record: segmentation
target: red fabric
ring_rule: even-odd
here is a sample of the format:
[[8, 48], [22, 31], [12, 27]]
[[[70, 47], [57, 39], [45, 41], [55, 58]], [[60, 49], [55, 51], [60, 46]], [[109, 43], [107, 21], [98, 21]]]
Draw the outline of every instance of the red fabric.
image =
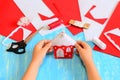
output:
[[[118, 57], [120, 57], [120, 51], [116, 48], [114, 46], [104, 35], [104, 33], [108, 31], [116, 28], [120, 28], [120, 2], [119, 2], [111, 17], [107, 24], [100, 37], [100, 38], [107, 46], [108, 47], [104, 50], [100, 50], [96, 45], [94, 48], [96, 50], [101, 51], [99, 52], [104, 52], [104, 53], [112, 55]], [[120, 45], [120, 43], [118, 43], [120, 40], [119, 36], [120, 38], [120, 36], [110, 35], [108, 36], [112, 37], [113, 40], [113, 37], [116, 42], [117, 40], [117, 44]], [[116, 39], [116, 37], [117, 37], [117, 38]]]
[[[20, 18], [24, 16], [23, 14], [16, 5], [13, 1], [14, 0], [1, 0], [0, 3], [0, 34], [4, 36], [8, 36], [14, 29], [18, 27], [17, 22]], [[18, 32], [13, 36], [11, 38], [18, 41], [23, 39], [23, 35], [21, 33], [23, 32], [20, 31]], [[35, 29], [31, 23], [30, 25], [26, 27], [28, 29], [34, 32], [35, 30]]]
[[[64, 21], [62, 22], [66, 25], [70, 24], [68, 23], [70, 19], [78, 20], [81, 21], [81, 18], [79, 9], [78, 0], [68, 0], [70, 1], [66, 0], [43, 0], [48, 7], [56, 14], [56, 16], [62, 20]], [[76, 35], [77, 34], [81, 32], [83, 30], [74, 26], [69, 26], [68, 28], [72, 34]]]
[[108, 18], [98, 19], [94, 18], [91, 14], [90, 11], [94, 9], [96, 6], [92, 6], [90, 10], [87, 12], [85, 16], [101, 24], [104, 24], [107, 19]]

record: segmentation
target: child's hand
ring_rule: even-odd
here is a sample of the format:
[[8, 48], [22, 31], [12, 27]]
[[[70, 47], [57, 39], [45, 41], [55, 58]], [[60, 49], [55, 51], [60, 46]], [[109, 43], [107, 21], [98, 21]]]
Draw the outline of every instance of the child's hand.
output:
[[41, 64], [46, 54], [51, 48], [51, 42], [48, 40], [43, 40], [39, 42], [34, 48], [32, 59], [32, 61], [34, 61], [38, 63], [39, 64]]
[[34, 48], [32, 59], [31, 63], [30, 63], [28, 68], [22, 79], [23, 80], [36, 80], [36, 78], [38, 73], [39, 67], [41, 64], [46, 54], [51, 48], [51, 42], [47, 40], [43, 40], [39, 42]]
[[91, 61], [92, 59], [92, 50], [90, 46], [86, 43], [81, 41], [77, 41], [77, 44], [76, 42], [75, 46], [77, 50], [77, 52], [81, 58], [85, 65]]
[[88, 77], [88, 80], [101, 80], [100, 76], [97, 70], [93, 60], [92, 57], [92, 50], [90, 46], [86, 43], [81, 41], [77, 41], [77, 43], [75, 45], [76, 48], [78, 53], [79, 53], [80, 56], [82, 60], [83, 61], [86, 68], [87, 73]]

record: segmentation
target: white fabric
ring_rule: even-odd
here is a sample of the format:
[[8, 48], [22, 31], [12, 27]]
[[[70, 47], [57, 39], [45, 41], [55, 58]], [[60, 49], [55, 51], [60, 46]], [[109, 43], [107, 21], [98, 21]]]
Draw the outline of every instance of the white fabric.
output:
[[56, 36], [52, 41], [52, 46], [60, 46], [64, 45], [67, 46], [71, 45], [75, 45], [76, 41], [74, 40], [64, 32], [62, 32]]

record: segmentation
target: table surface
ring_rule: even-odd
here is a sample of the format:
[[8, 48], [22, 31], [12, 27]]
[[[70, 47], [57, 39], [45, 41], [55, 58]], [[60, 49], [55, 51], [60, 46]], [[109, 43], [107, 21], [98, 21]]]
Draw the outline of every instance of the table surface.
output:
[[[1, 44], [1, 43], [5, 37], [4, 36], [0, 36], [0, 80], [21, 80], [21, 78], [26, 70], [31, 60], [33, 47], [34, 47], [36, 43], [43, 39], [52, 39], [58, 34], [63, 31], [64, 31], [70, 36], [74, 39], [76, 40], [80, 40], [85, 41], [84, 34], [83, 32], [76, 35], [75, 36], [70, 33], [66, 28], [62, 28], [49, 34], [45, 36], [42, 36], [38, 33], [27, 45], [26, 49], [26, 53], [20, 55], [8, 52], [6, 52], [6, 47]], [[38, 72], [37, 80], [87, 80], [87, 76], [86, 71], [79, 58], [78, 55], [74, 54], [74, 57], [71, 59], [55, 59], [53, 55], [53, 53], [47, 54], [42, 65], [39, 69], [39, 74]], [[120, 59], [116, 57], [99, 52], [93, 50], [93, 58], [96, 66], [102, 78], [102, 80], [120, 80]], [[88, 43], [93, 49], [94, 44], [92, 42], [88, 42]], [[7, 40], [8, 43], [10, 43], [14, 40], [8, 39], [10, 40]]]

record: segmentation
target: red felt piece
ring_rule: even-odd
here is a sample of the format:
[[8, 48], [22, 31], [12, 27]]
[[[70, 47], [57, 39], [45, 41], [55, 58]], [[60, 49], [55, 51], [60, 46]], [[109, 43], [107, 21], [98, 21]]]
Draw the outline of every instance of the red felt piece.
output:
[[[54, 56], [56, 59], [65, 58], [71, 58], [69, 59], [73, 58], [73, 55], [74, 47], [70, 45], [71, 46], [55, 46], [53, 47], [54, 51]], [[64, 56], [61, 56], [62, 55]]]
[[[105, 36], [104, 33], [108, 31], [116, 28], [120, 28], [120, 2], [119, 2], [112, 15], [105, 28], [102, 33], [100, 37], [101, 40], [104, 41], [104, 42], [107, 46], [108, 47], [104, 50], [100, 50], [96, 45], [94, 48], [95, 50], [106, 53], [107, 54], [114, 55], [112, 56], [120, 57], [120, 51], [116, 48], [114, 46]], [[119, 36], [113, 35], [109, 35], [115, 42], [120, 45], [119, 43], [118, 43], [120, 40]], [[118, 42], [116, 42], [117, 40]], [[113, 39], [113, 38], [114, 38], [115, 39]]]

